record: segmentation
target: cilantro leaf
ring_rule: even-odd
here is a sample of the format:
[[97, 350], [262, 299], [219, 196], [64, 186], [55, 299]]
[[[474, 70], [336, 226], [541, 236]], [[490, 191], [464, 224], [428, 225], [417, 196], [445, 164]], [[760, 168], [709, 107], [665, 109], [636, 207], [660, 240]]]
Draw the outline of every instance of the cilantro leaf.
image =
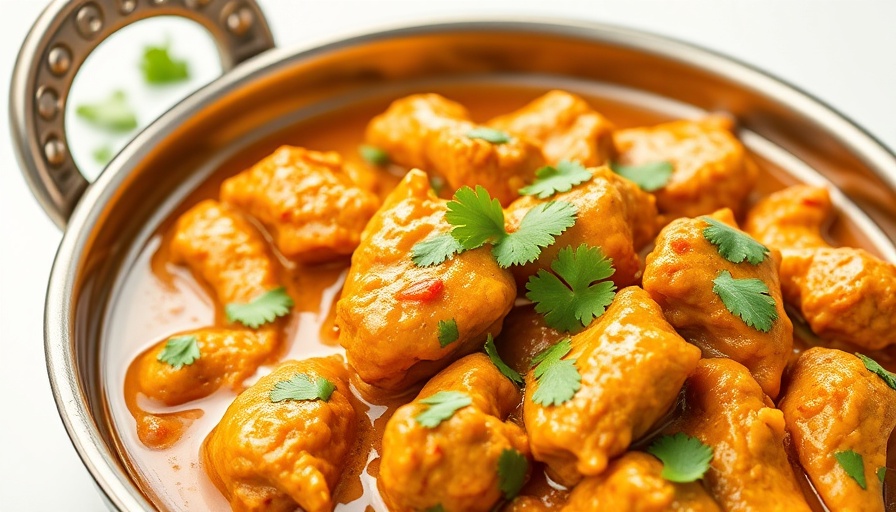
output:
[[496, 145], [504, 144], [510, 142], [511, 138], [509, 134], [500, 130], [484, 127], [478, 127], [467, 132], [466, 136], [471, 139], [481, 139]]
[[121, 91], [115, 91], [106, 99], [96, 103], [79, 105], [76, 109], [76, 114], [83, 119], [96, 127], [114, 132], [127, 132], [134, 129], [138, 126], [136, 115], [128, 103], [125, 93]]
[[756, 278], [740, 279], [734, 279], [729, 271], [724, 270], [713, 280], [714, 286], [712, 291], [719, 296], [729, 312], [739, 317], [749, 326], [763, 332], [768, 332], [778, 317], [775, 307], [775, 300], [770, 296], [767, 285], [762, 281]]
[[311, 401], [320, 400], [327, 403], [336, 387], [332, 382], [322, 377], [318, 377], [313, 380], [307, 375], [298, 373], [290, 379], [277, 382], [269, 395], [270, 401], [275, 403], [292, 400], [299, 401]]
[[92, 153], [94, 160], [98, 163], [102, 165], [106, 164], [111, 160], [114, 155], [112, 148], [108, 145], [104, 145], [95, 149]]
[[896, 389], [896, 374], [889, 372], [873, 359], [864, 355], [859, 353], [854, 353], [863, 363], [866, 368], [880, 377], [891, 389]]
[[524, 485], [529, 466], [528, 459], [520, 452], [511, 448], [507, 448], [502, 451], [498, 460], [498, 464], [499, 488], [507, 500], [511, 500], [517, 496]]
[[198, 344], [198, 339], [192, 335], [188, 335], [169, 338], [157, 357], [158, 361], [166, 363], [176, 370], [180, 369], [185, 365], [191, 365], [200, 358], [200, 350]]
[[170, 55], [168, 44], [162, 46], [145, 46], [143, 56], [140, 65], [145, 81], [151, 84], [163, 84], [177, 82], [187, 80], [189, 76], [188, 64], [185, 60], [175, 59]]
[[440, 264], [465, 250], [463, 246], [449, 233], [442, 233], [417, 243], [412, 247], [411, 252], [412, 261], [419, 267], [428, 267]]
[[435, 428], [442, 422], [452, 417], [456, 411], [472, 404], [472, 400], [466, 393], [455, 391], [441, 391], [420, 401], [421, 403], [431, 406], [416, 415], [414, 419], [421, 425], [428, 428]]
[[671, 482], [684, 483], [691, 482], [701, 479], [709, 468], [709, 464], [713, 457], [713, 449], [698, 439], [680, 432], [673, 435], [664, 435], [653, 442], [647, 451], [663, 462], [662, 477]]
[[425, 510], [425, 512], [446, 512], [444, 508], [441, 504], [437, 504], [437, 505], [430, 507]]
[[611, 169], [617, 174], [635, 183], [643, 190], [647, 192], [654, 192], [666, 186], [671, 178], [674, 168], [670, 162], [663, 161], [637, 165], [623, 165], [612, 162], [610, 164]]
[[839, 464], [843, 469], [863, 490], [867, 488], [867, 483], [864, 471], [864, 464], [862, 455], [852, 450], [847, 450], [834, 453], [834, 456]]
[[581, 376], [575, 366], [576, 359], [562, 360], [571, 350], [570, 338], [566, 338], [540, 353], [532, 361], [534, 368], [533, 374], [538, 387], [532, 395], [533, 402], [544, 406], [559, 405], [571, 399], [581, 387]]
[[475, 191], [469, 187], [465, 186], [457, 190], [453, 199], [447, 203], [446, 220], [454, 227], [451, 234], [465, 249], [475, 249], [488, 242], [495, 243], [504, 238], [506, 234], [504, 223], [504, 214], [500, 204], [496, 199], [491, 198], [486, 189], [477, 185]]
[[561, 249], [556, 258], [551, 264], [552, 274], [541, 268], [536, 275], [530, 277], [526, 285], [526, 295], [535, 305], [536, 312], [544, 314], [547, 325], [558, 330], [569, 332], [576, 331], [588, 326], [596, 318], [603, 314], [615, 296], [616, 286], [612, 281], [604, 281], [615, 273], [612, 263], [612, 259], [605, 256], [600, 247], [592, 247], [582, 243], [574, 252], [571, 246]]
[[283, 287], [278, 287], [260, 295], [247, 304], [231, 303], [226, 305], [225, 312], [227, 319], [231, 322], [237, 322], [254, 329], [266, 323], [272, 322], [277, 318], [287, 315], [294, 303]]
[[562, 201], [552, 201], [535, 206], [524, 215], [517, 230], [509, 234], [493, 246], [493, 254], [501, 268], [507, 268], [513, 265], [521, 265], [535, 260], [540, 255], [542, 248], [549, 246], [555, 242], [555, 237], [561, 234], [567, 229], [575, 224], [577, 211], [573, 204]]
[[459, 336], [458, 326], [455, 319], [453, 318], [447, 320], [440, 320], [438, 323], [438, 339], [441, 347], [443, 348], [458, 340]]
[[361, 145], [358, 149], [360, 156], [368, 163], [375, 166], [384, 166], [388, 164], [390, 160], [388, 153], [383, 149], [370, 145]]
[[887, 468], [885, 467], [881, 467], [876, 471], [876, 475], [881, 484], [883, 484], [885, 480], [886, 476], [886, 472]]
[[520, 189], [519, 194], [530, 195], [543, 199], [547, 198], [559, 192], [567, 192], [573, 187], [590, 180], [593, 176], [585, 167], [578, 163], [564, 160], [558, 163], [556, 167], [546, 166], [539, 168], [536, 172], [536, 180], [531, 184]]
[[494, 339], [489, 332], [484, 348], [491, 361], [503, 375], [518, 385], [523, 385], [523, 378], [517, 371], [507, 365], [501, 358], [497, 351]]
[[717, 247], [720, 254], [730, 262], [738, 264], [745, 260], [754, 265], [760, 264], [769, 253], [769, 249], [745, 233], [707, 216], [700, 217], [710, 225], [703, 230], [704, 238]]

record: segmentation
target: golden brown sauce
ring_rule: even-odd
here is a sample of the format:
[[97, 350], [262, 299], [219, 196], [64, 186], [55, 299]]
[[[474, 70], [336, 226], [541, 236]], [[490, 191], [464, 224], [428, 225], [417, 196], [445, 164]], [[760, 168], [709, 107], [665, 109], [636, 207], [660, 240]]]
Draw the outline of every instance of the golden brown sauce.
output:
[[[121, 385], [108, 397], [124, 454], [147, 494], [159, 507], [180, 510], [226, 510], [230, 507], [202, 470], [199, 454], [200, 445], [237, 394], [226, 387], [209, 396], [178, 407], [163, 407], [139, 395], [127, 370], [137, 356], [175, 332], [222, 323], [222, 313], [207, 289], [183, 268], [168, 263], [166, 235], [179, 215], [202, 199], [216, 198], [222, 180], [247, 168], [282, 144], [337, 151], [361, 170], [354, 178], [385, 196], [400, 178], [401, 169], [375, 170], [365, 165], [356, 152], [368, 120], [386, 108], [392, 98], [383, 97], [301, 123], [276, 139], [252, 147], [226, 163], [181, 203], [160, 225], [125, 276], [105, 334], [107, 381]], [[285, 328], [286, 340], [278, 359], [299, 359], [341, 352], [333, 324], [334, 309], [348, 265], [348, 260], [321, 266], [301, 267], [281, 259], [288, 278], [286, 285], [297, 304]], [[414, 397], [413, 393], [395, 399], [378, 396], [355, 379], [353, 386], [357, 410], [365, 412], [367, 420], [361, 424], [359, 441], [335, 494], [338, 511], [386, 510], [376, 486], [381, 439], [386, 423], [396, 408]], [[479, 122], [520, 107], [547, 89], [518, 86], [462, 86], [428, 87], [426, 92], [439, 92], [467, 106]], [[542, 343], [502, 351], [510, 364], [521, 371], [550, 337], [525, 306], [512, 312], [505, 322], [505, 332], [541, 332]], [[646, 125], [668, 120], [670, 116], [593, 95], [578, 90], [596, 109], [622, 127]], [[521, 495], [536, 497], [551, 509], [560, 509], [567, 492], [547, 479], [538, 463]], [[763, 171], [754, 193], [754, 199], [798, 182], [787, 171], [758, 156]], [[836, 245], [859, 246], [878, 253], [850, 219], [840, 218], [831, 225], [830, 238]], [[170, 426], [170, 437], [160, 440], [157, 450], [146, 447], [137, 437], [135, 419], [156, 418]], [[896, 349], [870, 354], [891, 370], [896, 369]], [[810, 336], [800, 336], [795, 346], [795, 353], [818, 342]], [[807, 479], [801, 474], [814, 507], [823, 510]], [[243, 385], [248, 386], [271, 369], [264, 366]], [[888, 509], [892, 509], [896, 498], [887, 492]], [[519, 410], [512, 417], [520, 422]]]

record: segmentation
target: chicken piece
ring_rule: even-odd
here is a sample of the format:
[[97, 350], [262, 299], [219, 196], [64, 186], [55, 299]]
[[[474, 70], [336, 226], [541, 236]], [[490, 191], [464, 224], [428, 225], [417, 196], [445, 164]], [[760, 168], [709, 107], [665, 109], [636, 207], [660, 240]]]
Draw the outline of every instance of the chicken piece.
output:
[[[353, 257], [342, 295], [336, 307], [340, 342], [346, 349], [348, 361], [364, 382], [388, 390], [401, 390], [436, 373], [458, 358], [481, 348], [488, 334], [496, 336], [515, 299], [516, 289], [511, 274], [497, 265], [488, 247], [465, 252], [439, 265], [419, 268], [411, 260], [411, 249], [416, 243], [448, 231], [450, 226], [443, 220], [447, 202], [434, 197], [426, 173], [413, 169], [388, 197], [380, 211], [371, 220]], [[456, 341], [440, 342], [438, 324], [452, 320], [456, 323], [458, 334]]]
[[729, 207], [740, 213], [742, 204], [752, 189], [758, 174], [758, 169], [747, 154], [744, 147], [731, 132], [731, 120], [720, 116], [712, 116], [696, 121], [682, 120], [665, 123], [651, 127], [620, 130], [614, 133], [618, 164], [635, 166], [666, 161], [673, 165], [674, 171], [666, 186], [655, 192], [658, 208], [669, 220], [679, 217], [692, 217], [711, 213], [720, 208]]
[[581, 387], [571, 400], [561, 404], [545, 406], [533, 401], [533, 394], [538, 385], [534, 379], [534, 370], [527, 373], [524, 406], [524, 419], [534, 457], [546, 463], [551, 477], [567, 486], [575, 484], [584, 476], [599, 475], [607, 468], [608, 460], [625, 452], [631, 442], [645, 434], [675, 403], [682, 385], [695, 367], [700, 357], [700, 350], [684, 341], [665, 320], [661, 310], [641, 288], [629, 287], [619, 292], [608, 310], [585, 330], [571, 338], [572, 351], [563, 359], [574, 360], [581, 377]]
[[609, 161], [613, 152], [612, 134], [615, 128], [610, 121], [597, 112], [583, 99], [566, 91], [555, 90], [549, 92], [516, 111], [490, 120], [485, 125], [504, 131], [524, 136], [539, 145], [548, 163], [553, 165], [563, 160], [576, 161], [587, 167], [603, 165]]
[[[516, 386], [499, 372], [486, 355], [479, 353], [460, 359], [431, 379], [413, 402], [399, 408], [388, 422], [383, 438], [383, 448], [380, 469], [380, 486], [390, 510], [396, 512], [416, 512], [440, 505], [447, 512], [461, 511], [476, 512], [490, 511], [503, 496], [499, 486], [498, 459], [505, 450], [514, 450], [529, 458], [529, 449], [525, 433], [519, 425], [505, 420], [520, 402], [520, 394]], [[465, 393], [472, 401], [471, 405], [457, 410], [450, 418], [431, 428], [421, 425], [414, 417], [429, 408], [422, 400], [442, 391]]]
[[[642, 286], [662, 308], [667, 319], [684, 338], [701, 348], [704, 357], [728, 357], [746, 366], [767, 395], [774, 397], [778, 395], [781, 377], [792, 349], [792, 324], [784, 311], [777, 269], [781, 256], [773, 249], [760, 264], [754, 265], [745, 260], [735, 265], [720, 254], [720, 249], [705, 238], [703, 231], [709, 225], [703, 219], [677, 219], [662, 230], [656, 241], [656, 247], [647, 257]], [[770, 297], [774, 300], [777, 317], [767, 333], [746, 324], [740, 317], [730, 312], [714, 289], [714, 280], [725, 271], [729, 272], [734, 279], [760, 279], [768, 288]], [[738, 227], [729, 209], [715, 212], [711, 217], [734, 228]]]
[[564, 193], [557, 194], [547, 199], [539, 199], [533, 196], [524, 196], [513, 202], [506, 212], [508, 231], [516, 231], [528, 211], [539, 204], [551, 201], [564, 201], [573, 204], [577, 210], [577, 219], [575, 224], [557, 237], [556, 242], [542, 250], [538, 259], [532, 263], [512, 268], [518, 286], [523, 287], [530, 276], [537, 274], [539, 269], [550, 270], [550, 266], [561, 249], [568, 247], [576, 248], [583, 243], [599, 246], [607, 257], [612, 258], [615, 271], [611, 279], [620, 287], [636, 284], [641, 276], [641, 262], [638, 251], [655, 236], [658, 228], [656, 207], [654, 197], [638, 188], [635, 184], [620, 177], [605, 167], [589, 169], [594, 176], [591, 180]]
[[896, 265], [884, 261], [861, 249], [829, 247], [822, 234], [822, 227], [830, 216], [832, 207], [827, 190], [818, 187], [796, 186], [775, 193], [757, 204], [751, 211], [745, 227], [761, 241], [782, 250], [782, 261], [780, 270], [782, 292], [785, 300], [799, 310], [813, 332], [819, 337], [829, 341], [851, 343], [870, 350], [879, 350], [896, 343]]
[[323, 153], [295, 147], [283, 146], [248, 170], [226, 180], [221, 187], [221, 200], [242, 210], [260, 221], [271, 234], [279, 251], [286, 257], [304, 263], [314, 263], [349, 255], [358, 245], [361, 232], [379, 205], [375, 195], [355, 185], [346, 171], [341, 157], [335, 152]]
[[725, 358], [701, 359], [696, 371], [686, 382], [684, 413], [669, 426], [668, 432], [683, 432], [698, 439], [714, 450], [709, 470], [702, 478], [710, 493], [726, 512], [810, 512], [809, 508], [798, 484], [784, 448], [785, 427], [783, 414], [772, 403], [745, 367], [733, 360]]
[[616, 512], [721, 512], [720, 508], [698, 482], [684, 483], [675, 483], [665, 480], [661, 475], [663, 464], [653, 456], [640, 452], [630, 452], [610, 463], [603, 475], [589, 477], [580, 482], [573, 490], [562, 512], [576, 512], [605, 510]]
[[[799, 461], [826, 505], [832, 512], [858, 510], [872, 512], [885, 510], [881, 483], [876, 472], [886, 466], [888, 440], [896, 424], [896, 392], [877, 375], [867, 370], [859, 357], [838, 350], [816, 347], [801, 354], [791, 371], [789, 384], [780, 406]], [[850, 477], [836, 459], [835, 454], [850, 450], [862, 456], [867, 489], [862, 489], [854, 479]]]
[[393, 102], [387, 111], [374, 118], [367, 127], [366, 138], [369, 143], [388, 152], [393, 162], [408, 167], [418, 167], [444, 177], [453, 188], [483, 186], [505, 206], [519, 196], [518, 190], [533, 180], [535, 170], [545, 164], [540, 150], [525, 138], [513, 135], [507, 143], [494, 143], [478, 138], [472, 138], [467, 135], [478, 126], [470, 120], [466, 110], [462, 106], [435, 94], [411, 95]]
[[[307, 512], [333, 511], [334, 505], [332, 496], [355, 440], [358, 419], [349, 398], [348, 374], [340, 355], [299, 361], [287, 361], [238, 396], [225, 413], [219, 424], [210, 432], [201, 449], [203, 464], [210, 478], [227, 499], [235, 512], [250, 511], [293, 511], [298, 507]], [[328, 399], [272, 401], [272, 392], [278, 383], [293, 379], [302, 374], [313, 382], [323, 378], [336, 386]]]
[[[161, 341], [139, 357], [135, 367], [139, 392], [168, 406], [178, 405], [210, 395], [224, 384], [235, 389], [247, 378], [254, 374], [257, 368], [267, 360], [277, 346], [277, 340], [271, 330], [252, 331], [215, 328], [204, 328], [182, 333]], [[176, 337], [194, 337], [201, 356], [192, 363], [177, 368], [158, 359], [169, 340]]]

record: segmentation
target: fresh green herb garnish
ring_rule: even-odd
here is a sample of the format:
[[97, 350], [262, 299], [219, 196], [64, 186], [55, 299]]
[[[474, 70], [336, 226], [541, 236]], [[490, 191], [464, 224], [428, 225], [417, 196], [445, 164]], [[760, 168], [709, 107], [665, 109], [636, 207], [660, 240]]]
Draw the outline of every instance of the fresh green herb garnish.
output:
[[138, 126], [136, 115], [128, 103], [126, 95], [123, 91], [115, 91], [106, 99], [97, 103], [80, 105], [76, 109], [76, 114], [86, 121], [99, 128], [115, 132], [127, 132], [134, 129]]
[[91, 153], [95, 161], [100, 164], [103, 165], [107, 164], [112, 158], [114, 156], [113, 151], [109, 145], [105, 145], [97, 148]]
[[561, 359], [571, 351], [571, 340], [567, 338], [538, 354], [532, 361], [537, 388], [532, 396], [534, 402], [544, 406], [559, 405], [571, 399], [581, 387], [581, 376], [575, 366], [576, 359]]
[[446, 512], [444, 508], [441, 504], [437, 504], [437, 505], [430, 507], [425, 510], [425, 512]]
[[680, 483], [692, 482], [701, 479], [709, 468], [713, 455], [713, 449], [696, 438], [687, 435], [680, 432], [673, 435], [664, 435], [653, 442], [647, 451], [663, 462], [663, 468], [661, 476], [668, 481]]
[[144, 76], [145, 81], [151, 84], [165, 84], [187, 80], [189, 76], [188, 63], [184, 60], [174, 58], [170, 55], [168, 43], [163, 46], [145, 46], [140, 66]]
[[374, 146], [368, 145], [361, 145], [358, 149], [360, 156], [368, 163], [375, 166], [384, 166], [388, 164], [390, 160], [388, 153], [384, 150]]
[[703, 235], [709, 242], [718, 247], [718, 252], [730, 262], [738, 264], [746, 260], [753, 265], [757, 265], [763, 261], [769, 253], [769, 249], [745, 233], [707, 216], [702, 216], [702, 220], [710, 225], [703, 230]]
[[668, 183], [674, 171], [674, 166], [669, 162], [663, 161], [637, 165], [623, 165], [615, 163], [610, 164], [611, 169], [617, 174], [635, 183], [643, 190], [647, 192], [653, 192], [665, 187]]
[[244, 304], [236, 303], [226, 304], [225, 313], [229, 322], [238, 322], [253, 329], [288, 314], [294, 303], [282, 286], [261, 294], [250, 302]]
[[881, 467], [876, 471], [876, 475], [881, 484], [883, 484], [885, 480], [886, 476], [886, 467]]
[[523, 378], [517, 371], [507, 365], [501, 358], [497, 351], [494, 339], [489, 332], [484, 348], [486, 353], [492, 362], [503, 375], [518, 385], [523, 385]]
[[322, 377], [318, 377], [313, 380], [307, 375], [299, 373], [295, 375], [290, 379], [277, 382], [269, 395], [270, 401], [276, 403], [289, 400], [302, 401], [311, 401], [320, 400], [327, 403], [336, 387], [332, 382]]
[[499, 457], [498, 464], [499, 487], [506, 500], [511, 500], [517, 496], [524, 485], [529, 466], [528, 459], [520, 452], [511, 448], [503, 450]]
[[467, 132], [466, 136], [471, 139], [481, 139], [496, 145], [504, 144], [511, 141], [510, 135], [503, 131], [484, 127], [478, 127], [480, 128], [475, 128]]
[[723, 270], [714, 281], [713, 292], [719, 296], [729, 312], [739, 317], [749, 326], [763, 332], [768, 332], [778, 317], [775, 300], [769, 294], [769, 289], [763, 281], [754, 278], [744, 279], [734, 279], [729, 271]]
[[864, 464], [862, 455], [852, 450], [847, 450], [834, 453], [834, 456], [839, 464], [843, 469], [863, 490], [867, 488], [867, 483], [864, 471]]
[[421, 425], [428, 428], [435, 428], [442, 422], [452, 417], [456, 411], [465, 407], [469, 406], [472, 402], [471, 398], [466, 393], [455, 391], [441, 391], [431, 396], [419, 401], [430, 406], [415, 416], [415, 420]]
[[612, 260], [604, 255], [600, 247], [591, 247], [583, 243], [575, 251], [570, 247], [562, 248], [551, 265], [552, 273], [540, 269], [536, 275], [530, 277], [526, 285], [526, 295], [535, 305], [536, 312], [544, 314], [547, 325], [558, 330], [567, 332], [576, 331], [588, 326], [596, 318], [603, 314], [615, 296], [616, 286], [612, 281], [604, 281], [616, 272], [612, 265]]
[[458, 326], [455, 319], [452, 318], [448, 320], [440, 320], [437, 325], [438, 331], [438, 339], [441, 347], [443, 348], [458, 340], [459, 336]]
[[412, 247], [411, 252], [412, 261], [419, 267], [427, 267], [440, 264], [465, 250], [463, 246], [449, 233], [444, 233], [429, 238], [417, 243]]
[[198, 344], [198, 339], [192, 335], [188, 335], [169, 338], [157, 357], [158, 361], [166, 363], [176, 370], [180, 369], [185, 365], [190, 365], [200, 358], [200, 350]]
[[519, 190], [520, 194], [533, 196], [544, 199], [560, 192], [567, 192], [574, 187], [591, 179], [592, 175], [586, 168], [577, 162], [561, 161], [556, 167], [546, 166], [539, 168], [536, 172], [536, 180], [531, 184]]
[[444, 180], [438, 176], [434, 176], [429, 178], [430, 186], [436, 196], [439, 196], [444, 188], [445, 184]]
[[879, 376], [891, 389], [896, 389], [896, 374], [889, 372], [873, 359], [864, 355], [859, 353], [854, 353], [863, 363], [866, 369]]

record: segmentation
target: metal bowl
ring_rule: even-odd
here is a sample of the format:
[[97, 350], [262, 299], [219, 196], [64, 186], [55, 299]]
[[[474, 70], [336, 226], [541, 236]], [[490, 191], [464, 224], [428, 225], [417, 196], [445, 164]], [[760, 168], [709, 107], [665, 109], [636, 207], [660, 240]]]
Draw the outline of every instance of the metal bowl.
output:
[[[103, 332], [119, 278], [130, 266], [135, 250], [182, 199], [224, 161], [301, 120], [379, 93], [426, 89], [426, 85], [462, 81], [477, 82], [532, 81], [562, 87], [591, 88], [593, 93], [664, 112], [676, 109], [729, 112], [739, 120], [739, 135], [754, 153], [804, 181], [833, 183], [839, 208], [884, 257], [896, 262], [896, 157], [871, 136], [826, 105], [780, 80], [729, 58], [670, 39], [618, 27], [567, 21], [464, 21], [398, 28], [276, 51], [261, 13], [252, 1], [216, 0], [142, 3], [108, 0], [74, 1], [57, 0], [42, 14], [23, 45], [15, 70], [10, 102], [11, 120], [22, 170], [50, 216], [65, 230], [50, 278], [45, 315], [45, 343], [48, 372], [60, 415], [76, 449], [114, 510], [153, 510], [155, 506], [118, 443], [110, 417], [106, 391], [120, 392], [120, 383], [103, 383]], [[81, 176], [67, 152], [63, 118], [70, 81], [88, 53], [111, 33], [136, 20], [160, 14], [184, 16], [204, 24], [218, 41], [226, 73], [167, 112], [130, 142], [92, 185]]]

